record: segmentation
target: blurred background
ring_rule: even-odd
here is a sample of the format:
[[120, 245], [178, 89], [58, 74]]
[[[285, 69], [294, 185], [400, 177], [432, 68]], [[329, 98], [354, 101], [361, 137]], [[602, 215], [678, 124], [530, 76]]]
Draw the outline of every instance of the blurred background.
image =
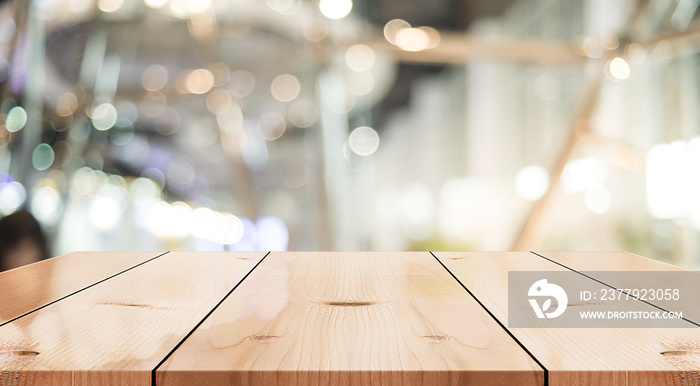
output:
[[[294, 0], [0, 0], [0, 216], [31, 215], [41, 224], [49, 256], [80, 250], [626, 250], [693, 269], [700, 269], [700, 25], [697, 20], [699, 0]], [[0, 250], [16, 244], [0, 241]]]

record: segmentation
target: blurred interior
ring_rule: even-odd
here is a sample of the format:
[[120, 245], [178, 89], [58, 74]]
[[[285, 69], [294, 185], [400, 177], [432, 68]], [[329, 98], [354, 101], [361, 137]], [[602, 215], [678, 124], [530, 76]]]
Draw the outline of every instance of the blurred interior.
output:
[[0, 215], [6, 216], [25, 208], [38, 220], [47, 238], [50, 256], [82, 250], [625, 250], [689, 268], [700, 268], [700, 25], [697, 21], [699, 0], [434, 0], [37, 0], [0, 2]]

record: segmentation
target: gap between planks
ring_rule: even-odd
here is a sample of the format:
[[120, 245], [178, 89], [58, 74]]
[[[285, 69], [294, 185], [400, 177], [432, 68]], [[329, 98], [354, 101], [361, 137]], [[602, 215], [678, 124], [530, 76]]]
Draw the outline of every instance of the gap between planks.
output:
[[428, 251], [432, 256], [459, 284], [488, 314], [522, 349], [541, 367], [544, 372], [544, 386], [549, 386], [549, 372], [547, 368], [528, 350], [524, 344], [520, 342], [496, 316], [461, 282], [442, 262], [432, 251]]
[[116, 273], [98, 281], [79, 289], [61, 297], [40, 306], [34, 309], [1, 323], [0, 322], [0, 327], [18, 320], [33, 313], [49, 306], [86, 290], [106, 281], [138, 267], [156, 259], [163, 256], [170, 251], [166, 251], [159, 254], [140, 263]]
[[[530, 251], [530, 253], [569, 270], [585, 277], [596, 282], [615, 290], [618, 290], [616, 287], [603, 281], [563, 264], [534, 251]], [[648, 301], [644, 299], [640, 299], [637, 297], [624, 291], [620, 290], [624, 294], [635, 299], [653, 307], [659, 310], [666, 312], [671, 313], [671, 311], [664, 308]], [[696, 322], [685, 317], [682, 317], [681, 319], [698, 327], [700, 327], [700, 323]]]
[[151, 385], [156, 386], [156, 377], [157, 371], [163, 363], [165, 363], [170, 356], [198, 329], [206, 320], [246, 279], [267, 257], [272, 251], [268, 251], [258, 262], [255, 266], [253, 266], [247, 274], [223, 297], [182, 339], [173, 348], [151, 371]]

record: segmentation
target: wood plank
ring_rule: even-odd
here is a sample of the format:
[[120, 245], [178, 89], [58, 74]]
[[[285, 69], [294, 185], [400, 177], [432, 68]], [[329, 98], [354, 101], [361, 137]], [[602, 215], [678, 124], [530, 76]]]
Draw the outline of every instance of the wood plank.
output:
[[544, 372], [427, 252], [386, 253], [272, 252], [260, 265], [173, 354], [156, 371], [156, 385], [226, 384], [247, 385], [457, 385], [544, 384]]
[[535, 253], [557, 262], [574, 270], [581, 271], [688, 271], [683, 268], [679, 267], [663, 262], [627, 252], [618, 251], [610, 252], [543, 252], [537, 251]]
[[150, 385], [153, 369], [242, 279], [263, 258], [264, 253], [213, 252], [203, 253], [174, 252], [137, 267], [74, 295], [0, 327], [0, 384], [15, 383], [23, 385], [98, 385], [103, 384]]
[[678, 289], [680, 296], [680, 300], [666, 299], [646, 299], [644, 300], [665, 310], [683, 310], [684, 318], [700, 326], [700, 304], [697, 300], [697, 295], [700, 291], [700, 274], [663, 262], [651, 259], [627, 252], [534, 252], [537, 254], [573, 270], [583, 273], [613, 287], [625, 290], [632, 289]]
[[76, 252], [48, 259], [0, 273], [0, 326], [13, 319], [125, 270], [161, 255], [166, 252]]
[[[700, 384], [700, 377], [697, 371], [700, 367], [700, 330], [696, 328], [614, 328], [607, 329], [595, 328], [510, 328], [511, 333], [548, 369], [549, 385], [677, 385]], [[528, 252], [435, 252], [438, 258], [501, 322], [508, 323], [508, 271], [561, 271], [565, 268]]]

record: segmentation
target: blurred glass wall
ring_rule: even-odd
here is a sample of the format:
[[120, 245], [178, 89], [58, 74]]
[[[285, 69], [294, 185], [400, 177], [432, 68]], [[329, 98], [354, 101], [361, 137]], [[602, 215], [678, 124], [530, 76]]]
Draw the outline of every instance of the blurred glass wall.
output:
[[698, 0], [516, 0], [441, 0], [428, 3], [415, 0], [37, 0], [0, 2], [0, 216], [27, 208], [47, 232], [52, 255], [78, 250], [625, 250], [692, 268], [700, 267], [700, 111]]

